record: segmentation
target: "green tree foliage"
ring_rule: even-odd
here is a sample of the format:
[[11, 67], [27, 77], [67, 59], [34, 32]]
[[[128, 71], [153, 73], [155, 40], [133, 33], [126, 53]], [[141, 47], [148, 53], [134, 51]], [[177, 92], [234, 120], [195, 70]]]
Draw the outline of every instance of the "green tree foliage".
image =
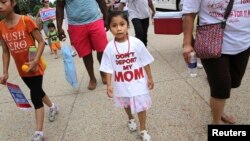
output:
[[33, 14], [31, 15], [36, 16], [40, 8], [42, 8], [42, 5], [37, 5], [33, 8], [32, 13]]

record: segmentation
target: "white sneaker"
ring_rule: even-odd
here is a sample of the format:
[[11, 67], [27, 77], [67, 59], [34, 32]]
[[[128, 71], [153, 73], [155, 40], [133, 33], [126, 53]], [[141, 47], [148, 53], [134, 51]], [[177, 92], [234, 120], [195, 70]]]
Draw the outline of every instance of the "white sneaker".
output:
[[49, 109], [49, 117], [48, 117], [50, 122], [53, 122], [55, 119], [56, 114], [58, 113], [58, 109], [57, 105], [54, 105], [54, 107]]
[[203, 67], [204, 66], [200, 63], [197, 63], [197, 67], [198, 69], [202, 69]]
[[38, 134], [34, 134], [34, 135], [31, 140], [32, 141], [44, 141], [44, 137], [42, 135]]
[[142, 130], [144, 131], [140, 131], [140, 136], [142, 140], [143, 141], [151, 141], [151, 137], [147, 132], [146, 130]]
[[127, 124], [128, 124], [128, 127], [131, 132], [137, 131], [136, 130], [137, 126], [135, 120], [136, 119], [130, 119]]

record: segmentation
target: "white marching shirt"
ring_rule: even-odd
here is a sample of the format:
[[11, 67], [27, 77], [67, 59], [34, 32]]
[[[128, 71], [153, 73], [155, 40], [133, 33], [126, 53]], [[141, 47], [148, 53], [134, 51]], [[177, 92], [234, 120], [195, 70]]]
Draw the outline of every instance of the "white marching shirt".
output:
[[100, 67], [100, 71], [107, 73], [112, 74], [113, 94], [117, 97], [131, 97], [144, 94], [148, 94], [149, 90], [147, 84], [147, 75], [143, 67], [147, 65], [154, 61], [154, 59], [142, 42], [138, 39], [134, 37], [129, 36], [127, 41], [120, 43], [113, 40], [109, 42], [104, 51]]

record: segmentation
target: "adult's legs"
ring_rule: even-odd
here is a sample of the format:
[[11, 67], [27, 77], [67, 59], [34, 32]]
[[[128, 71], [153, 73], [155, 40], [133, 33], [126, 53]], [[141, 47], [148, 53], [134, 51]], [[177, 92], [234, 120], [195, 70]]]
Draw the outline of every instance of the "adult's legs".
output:
[[[101, 59], [102, 59], [103, 52], [97, 52], [97, 57], [99, 64], [101, 63]], [[103, 84], [106, 84], [106, 77], [104, 72], [100, 71], [101, 76]]]
[[93, 90], [95, 89], [97, 84], [96, 79], [94, 73], [93, 62], [94, 64], [93, 59], [92, 53], [89, 54], [83, 57], [83, 61], [85, 65], [87, 71], [90, 78], [89, 84], [88, 87], [89, 90]]
[[222, 120], [221, 120], [224, 110], [226, 99], [221, 99], [210, 97], [210, 106], [212, 113], [213, 120], [213, 124], [222, 124]]
[[[104, 26], [104, 22], [103, 20], [99, 20], [95, 22], [90, 25], [88, 29], [89, 33], [89, 37], [91, 42], [91, 46], [94, 51], [95, 49], [97, 53], [97, 57], [99, 64], [101, 63], [101, 59], [102, 59], [103, 52], [108, 42], [105, 30], [103, 24]], [[106, 79], [105, 74], [104, 72], [100, 72], [103, 84], [106, 84]]]
[[203, 59], [201, 60], [207, 75], [208, 80], [210, 88], [211, 97], [210, 98], [210, 106], [212, 113], [213, 120], [213, 124], [220, 124], [222, 123], [222, 119], [224, 114], [224, 110], [226, 99], [230, 97], [231, 85], [231, 79], [229, 65], [229, 60], [228, 56], [224, 55], [217, 59]]
[[142, 22], [143, 34], [143, 42], [146, 47], [147, 47], [147, 43], [148, 39], [147, 41], [147, 36], [149, 24], [149, 18], [145, 18], [147, 19], [142, 19], [141, 22]]
[[250, 48], [245, 51], [236, 55], [234, 55], [230, 56], [230, 70], [232, 81], [232, 88], [236, 88], [240, 86], [241, 82], [242, 79], [245, 73], [246, 68], [248, 63], [250, 52]]
[[140, 39], [144, 44], [145, 46], [146, 43], [144, 41], [144, 31], [143, 27], [142, 22], [140, 19], [136, 18], [135, 18], [133, 19], [132, 20], [132, 21], [134, 28], [136, 38]]

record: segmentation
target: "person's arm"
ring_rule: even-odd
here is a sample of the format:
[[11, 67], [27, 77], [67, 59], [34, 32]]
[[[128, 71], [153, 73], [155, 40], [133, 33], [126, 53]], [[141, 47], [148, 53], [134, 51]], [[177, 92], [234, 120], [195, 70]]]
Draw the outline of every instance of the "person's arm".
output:
[[105, 0], [96, 0], [103, 15], [103, 19], [106, 23], [107, 15], [108, 15], [107, 12], [108, 14], [106, 4]]
[[10, 53], [8, 48], [6, 44], [3, 40], [2, 38], [0, 42], [0, 43], [2, 46], [2, 52], [3, 68], [3, 75], [4, 76], [0, 77], [0, 83], [2, 84], [6, 84], [6, 82], [8, 78], [8, 72], [10, 60]]
[[126, 5], [126, 3], [122, 2], [119, 3], [119, 9], [118, 7], [119, 11], [123, 11], [123, 10]]
[[36, 19], [38, 19], [40, 16], [40, 11], [43, 9], [41, 8], [40, 8], [37, 13], [36, 15]]
[[194, 22], [196, 15], [195, 13], [191, 13], [189, 14], [184, 14], [183, 19], [183, 30], [184, 34], [183, 43], [183, 55], [184, 59], [186, 62], [187, 64], [189, 61], [189, 55], [191, 51], [192, 53], [193, 49], [192, 41], [193, 39], [193, 34]]
[[148, 87], [149, 89], [153, 89], [154, 87], [154, 83], [152, 77], [150, 66], [149, 64], [145, 66], [144, 67], [144, 68], [148, 78], [148, 82], [146, 83], [148, 83]]
[[59, 36], [58, 34], [60, 40], [64, 39], [65, 37], [66, 39], [66, 36], [62, 27], [64, 16], [64, 10], [65, 4], [65, 0], [57, 0], [56, 5], [56, 19], [58, 32]]
[[155, 10], [152, 0], [148, 0], [148, 5], [150, 8], [152, 12], [151, 14], [152, 18], [153, 18], [155, 14]]
[[114, 2], [115, 1], [111, 0], [106, 3], [107, 9], [111, 8], [114, 4]]
[[106, 73], [107, 87], [107, 93], [108, 97], [112, 98], [113, 96], [113, 89], [111, 84], [112, 74]]
[[40, 32], [36, 29], [32, 31], [31, 34], [38, 43], [38, 47], [36, 56], [34, 60], [30, 62], [29, 63], [29, 70], [27, 71], [33, 70], [31, 71], [35, 71], [36, 67], [39, 62], [41, 57], [44, 50], [45, 45], [45, 41], [44, 41]]

